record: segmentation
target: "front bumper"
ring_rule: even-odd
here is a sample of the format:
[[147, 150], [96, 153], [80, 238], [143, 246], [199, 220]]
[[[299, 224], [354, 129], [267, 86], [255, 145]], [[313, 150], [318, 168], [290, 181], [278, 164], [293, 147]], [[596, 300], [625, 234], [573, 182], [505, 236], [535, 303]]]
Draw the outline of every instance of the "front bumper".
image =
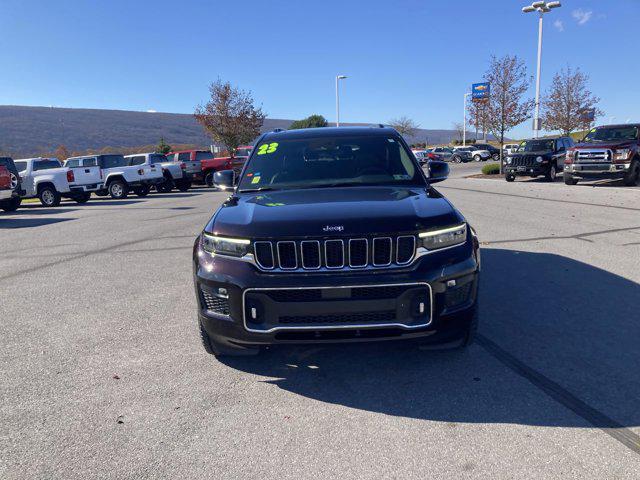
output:
[[565, 165], [564, 171], [576, 178], [595, 179], [616, 179], [623, 178], [629, 171], [631, 166], [631, 162], [627, 163], [577, 163]]
[[506, 174], [517, 176], [539, 176], [546, 175], [549, 169], [549, 164], [541, 164], [533, 166], [518, 166], [506, 165], [504, 170]]
[[[469, 240], [464, 245], [424, 256], [408, 267], [385, 270], [311, 273], [303, 272], [269, 274], [260, 271], [251, 263], [220, 256], [212, 256], [200, 250], [198, 240], [194, 248], [194, 278], [199, 320], [209, 336], [218, 343], [249, 348], [262, 345], [375, 341], [430, 337], [434, 343], [455, 341], [463, 336], [476, 303], [479, 271], [479, 253]], [[314, 292], [315, 298], [302, 298], [300, 293]], [[389, 292], [387, 287], [398, 288], [398, 295]], [[386, 292], [378, 297], [376, 291], [384, 288]], [[268, 298], [273, 291], [279, 293], [273, 298]]]

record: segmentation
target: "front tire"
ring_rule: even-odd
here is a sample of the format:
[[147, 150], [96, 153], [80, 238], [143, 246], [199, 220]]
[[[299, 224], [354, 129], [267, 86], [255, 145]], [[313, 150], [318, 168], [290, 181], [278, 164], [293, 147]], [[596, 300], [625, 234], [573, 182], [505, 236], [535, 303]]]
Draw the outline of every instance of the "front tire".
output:
[[21, 204], [22, 199], [19, 197], [12, 197], [11, 199], [1, 202], [0, 203], [0, 209], [1, 209], [6, 212], [13, 212], [17, 210]]
[[557, 174], [556, 167], [555, 165], [551, 165], [548, 171], [545, 175], [545, 177], [546, 181], [551, 182], [555, 182]]
[[480, 155], [476, 155], [473, 157], [474, 161], [479, 162], [482, 160], [482, 159]]
[[143, 187], [138, 187], [135, 192], [137, 196], [141, 197], [145, 197], [149, 194], [150, 190], [150, 187], [148, 186], [141, 186]]
[[189, 181], [179, 181], [181, 182], [177, 182], [177, 187], [180, 192], [184, 192], [188, 191], [191, 187], [191, 182]]
[[213, 171], [206, 173], [204, 180], [205, 184], [209, 187], [214, 187], [214, 183], [213, 179], [214, 177], [214, 173]]
[[84, 204], [88, 202], [91, 196], [91, 193], [87, 192], [83, 192], [73, 197], [73, 200], [77, 202], [79, 204]]
[[173, 189], [174, 185], [173, 179], [170, 177], [165, 177], [165, 181], [161, 183], [156, 186], [156, 190], [160, 193], [169, 193]]
[[640, 175], [640, 160], [633, 160], [628, 173], [623, 177], [623, 181], [625, 186], [637, 186]]
[[572, 176], [572, 175], [565, 172], [563, 175], [565, 185], [570, 185], [572, 186], [577, 184], [578, 182], [579, 181]]
[[124, 181], [120, 180], [115, 180], [110, 183], [108, 189], [110, 196], [114, 199], [125, 199], [128, 194], [128, 188]]
[[49, 186], [45, 186], [39, 191], [38, 197], [41, 203], [45, 207], [56, 207], [60, 205], [61, 200], [61, 196], [59, 192], [53, 187]]
[[512, 174], [506, 174], [505, 176], [505, 180], [508, 182], [514, 182], [515, 180], [515, 176]]
[[499, 161], [500, 157], [500, 154], [498, 153], [494, 153], [492, 157], [494, 161]]
[[462, 161], [461, 157], [456, 155], [456, 156], [453, 157], [453, 162], [458, 163], [462, 163]]

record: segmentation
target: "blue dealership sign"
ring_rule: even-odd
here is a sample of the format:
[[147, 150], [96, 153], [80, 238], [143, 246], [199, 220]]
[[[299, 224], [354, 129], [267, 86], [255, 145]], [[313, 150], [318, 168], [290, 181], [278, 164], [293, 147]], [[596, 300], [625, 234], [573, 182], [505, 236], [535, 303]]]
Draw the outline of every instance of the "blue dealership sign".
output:
[[477, 83], [472, 85], [472, 100], [477, 101], [484, 101], [488, 100], [490, 93], [490, 84], [487, 82], [483, 83]]

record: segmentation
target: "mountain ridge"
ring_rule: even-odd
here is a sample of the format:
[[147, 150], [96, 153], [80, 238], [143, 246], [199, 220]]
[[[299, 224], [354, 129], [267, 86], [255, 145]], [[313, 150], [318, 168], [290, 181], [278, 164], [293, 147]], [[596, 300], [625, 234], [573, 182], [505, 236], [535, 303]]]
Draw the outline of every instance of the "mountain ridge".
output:
[[[162, 136], [168, 144], [190, 145], [208, 147], [212, 142], [191, 114], [103, 109], [65, 108], [36, 106], [0, 105], [0, 152], [20, 158], [51, 153], [62, 144], [71, 152], [85, 151], [90, 149], [99, 150], [106, 147], [127, 148], [157, 144]], [[423, 142], [427, 141], [431, 144], [448, 143], [458, 136], [456, 131], [444, 129], [417, 129], [415, 134], [407, 138], [408, 143]], [[293, 120], [267, 118], [262, 128], [262, 132], [280, 128], [287, 129]], [[341, 123], [345, 126], [377, 124], [373, 123]]]

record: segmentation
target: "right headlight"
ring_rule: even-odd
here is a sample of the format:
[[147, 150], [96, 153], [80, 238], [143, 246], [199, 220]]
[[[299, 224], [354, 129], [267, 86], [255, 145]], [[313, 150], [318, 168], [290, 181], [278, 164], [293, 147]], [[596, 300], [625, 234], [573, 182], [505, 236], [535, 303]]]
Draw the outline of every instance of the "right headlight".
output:
[[509, 164], [513, 163], [512, 162], [512, 158], [511, 157], [507, 157], [506, 159], [506, 163]]
[[202, 234], [202, 246], [205, 251], [214, 254], [231, 256], [236, 257], [241, 257], [248, 253], [250, 245], [250, 240], [237, 238], [221, 237], [205, 233]]
[[467, 233], [467, 227], [466, 223], [452, 227], [424, 232], [419, 233], [421, 245], [428, 250], [434, 250], [462, 244], [466, 241]]

